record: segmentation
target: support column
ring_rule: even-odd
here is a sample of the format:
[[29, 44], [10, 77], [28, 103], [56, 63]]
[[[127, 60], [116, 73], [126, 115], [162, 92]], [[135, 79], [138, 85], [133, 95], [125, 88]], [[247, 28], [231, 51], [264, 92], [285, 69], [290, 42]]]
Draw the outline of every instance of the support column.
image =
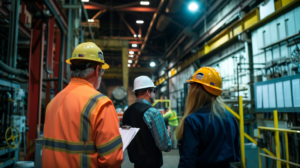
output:
[[58, 92], [59, 92], [63, 89], [63, 85], [64, 69], [64, 64], [65, 49], [64, 51], [65, 45], [65, 36], [64, 32], [61, 32], [61, 42], [59, 63], [59, 67], [58, 80]]
[[[69, 10], [68, 13], [68, 32], [66, 48], [66, 59], [72, 58], [71, 57], [71, 56], [73, 48], [74, 29], [74, 13], [73, 9], [67, 9]], [[67, 74], [68, 75], [70, 74], [70, 66], [68, 65], [67, 64], [65, 69]], [[73, 0], [70, 0], [69, 3], [71, 5], [73, 4]], [[67, 75], [67, 79], [69, 79], [69, 75], [68, 77]]]
[[[50, 17], [48, 23], [48, 30], [47, 47], [47, 63], [46, 68], [48, 71], [52, 71], [52, 74], [48, 73], [48, 78], [52, 78], [53, 76], [53, 53], [54, 35], [54, 30], [55, 30], [54, 26], [55, 22], [55, 18], [54, 17]], [[46, 93], [45, 104], [47, 106], [51, 99], [51, 95], [50, 91], [53, 87], [53, 81], [48, 81], [46, 85], [47, 85]]]
[[16, 68], [17, 52], [18, 47], [17, 46], [18, 42], [18, 38], [19, 20], [19, 14], [20, 0], [12, 0], [11, 3], [10, 19], [9, 26], [9, 30], [8, 49], [8, 57], [7, 62], [10, 67], [15, 68]]
[[123, 75], [122, 73], [123, 77], [123, 86], [126, 91], [127, 93], [128, 91], [128, 84], [129, 80], [128, 82], [129, 77], [128, 62], [128, 53], [129, 55], [128, 43], [127, 46], [125, 44], [122, 48], [122, 71]]
[[[58, 28], [55, 35], [55, 62], [54, 77], [57, 78], [58, 78], [59, 70], [60, 55], [61, 53], [60, 54], [61, 44], [61, 32]], [[58, 81], [55, 81], [54, 84], [55, 92], [55, 96], [58, 92]]]
[[38, 133], [37, 129], [40, 125], [41, 107], [43, 72], [43, 64], [44, 46], [45, 24], [40, 20], [35, 20], [33, 26], [31, 43], [30, 44], [29, 68], [29, 76], [28, 99], [28, 113], [27, 115], [28, 119], [27, 124], [29, 127], [29, 131], [27, 134], [27, 147], [26, 154], [27, 152], [26, 160], [32, 159], [34, 158], [35, 144], [35, 140], [38, 136], [39, 132]]

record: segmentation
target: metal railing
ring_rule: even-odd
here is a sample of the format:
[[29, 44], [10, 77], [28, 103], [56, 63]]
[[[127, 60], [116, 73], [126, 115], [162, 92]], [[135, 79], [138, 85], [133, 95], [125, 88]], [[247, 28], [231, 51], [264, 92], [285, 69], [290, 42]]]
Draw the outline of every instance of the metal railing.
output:
[[[275, 132], [275, 137], [276, 153], [276, 157], [261, 153], [261, 149], [262, 148], [258, 147], [259, 153], [259, 168], [261, 168], [261, 156], [263, 156], [277, 161], [277, 168], [281, 168], [281, 162], [286, 163], [286, 167], [289, 168], [291, 164], [292, 165], [295, 166], [300, 167], [300, 164], [299, 164], [292, 162], [289, 161], [289, 154], [288, 137], [288, 133], [293, 133], [300, 134], [300, 131], [286, 129], [282, 129], [278, 128], [278, 114], [277, 110], [275, 110], [273, 111], [274, 121], [274, 127], [276, 128], [264, 127], [258, 127], [258, 138], [260, 138], [260, 130], [264, 130], [273, 131]], [[286, 160], [281, 159], [280, 151], [280, 147], [279, 132], [284, 132], [285, 140], [286, 159]]]
[[[241, 155], [241, 166], [242, 168], [246, 168], [245, 153], [245, 147], [244, 138], [246, 138], [250, 141], [256, 145], [258, 145], [256, 140], [255, 140], [246, 133], [244, 131], [244, 122], [243, 107], [243, 103], [242, 96], [239, 96], [239, 113], [234, 112], [231, 108], [226, 105], [225, 106], [228, 111], [240, 121], [239, 123], [240, 129], [240, 137]], [[266, 148], [262, 148], [263, 151], [265, 152], [272, 157], [275, 157], [275, 155], [267, 149]], [[259, 152], [260, 154], [260, 150], [261, 148], [259, 148]], [[260, 163], [261, 166], [261, 161]], [[260, 161], [262, 160], [258, 160]]]

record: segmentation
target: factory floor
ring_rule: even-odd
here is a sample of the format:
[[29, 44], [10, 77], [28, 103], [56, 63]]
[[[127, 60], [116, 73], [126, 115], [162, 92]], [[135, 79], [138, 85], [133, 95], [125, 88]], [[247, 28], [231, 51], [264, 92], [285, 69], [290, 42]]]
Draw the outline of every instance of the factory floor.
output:
[[[177, 149], [173, 149], [169, 152], [162, 152], [163, 154], [163, 164], [162, 168], [173, 168], [178, 167], [179, 159], [179, 150]], [[125, 155], [125, 161], [121, 166], [121, 168], [133, 168], [134, 166], [134, 164], [129, 161], [129, 159], [127, 151], [125, 153], [126, 157]]]

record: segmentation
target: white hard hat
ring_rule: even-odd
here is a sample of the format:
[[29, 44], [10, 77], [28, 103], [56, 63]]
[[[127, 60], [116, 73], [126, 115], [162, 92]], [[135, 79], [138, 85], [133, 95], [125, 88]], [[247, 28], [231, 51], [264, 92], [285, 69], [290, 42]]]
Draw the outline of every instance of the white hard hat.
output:
[[148, 76], [140, 76], [136, 78], [135, 77], [134, 84], [134, 88], [133, 92], [136, 92], [134, 91], [139, 90], [147, 88], [156, 88], [156, 87], [152, 81]]

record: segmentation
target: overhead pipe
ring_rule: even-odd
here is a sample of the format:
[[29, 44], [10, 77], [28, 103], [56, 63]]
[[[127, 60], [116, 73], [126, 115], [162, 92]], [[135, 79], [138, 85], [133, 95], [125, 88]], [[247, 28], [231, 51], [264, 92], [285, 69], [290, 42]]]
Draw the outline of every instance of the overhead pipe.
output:
[[18, 75], [23, 75], [27, 77], [29, 77], [28, 73], [26, 71], [19, 69], [15, 69], [9, 66], [0, 60], [0, 69], [1, 69], [9, 74]]
[[28, 79], [24, 79], [17, 77], [14, 75], [9, 75], [9, 74], [2, 71], [0, 71], [0, 76], [14, 81], [21, 83], [27, 83], [30, 81]]
[[[172, 20], [168, 16], [162, 15], [160, 16], [159, 17], [156, 25], [156, 29], [159, 31], [164, 31], [165, 29], [169, 24]], [[169, 2], [167, 6], [165, 11], [167, 12], [165, 13], [174, 13], [178, 12], [178, 11], [180, 8], [182, 3], [180, 2], [182, 1], [176, 0], [169, 0]]]

